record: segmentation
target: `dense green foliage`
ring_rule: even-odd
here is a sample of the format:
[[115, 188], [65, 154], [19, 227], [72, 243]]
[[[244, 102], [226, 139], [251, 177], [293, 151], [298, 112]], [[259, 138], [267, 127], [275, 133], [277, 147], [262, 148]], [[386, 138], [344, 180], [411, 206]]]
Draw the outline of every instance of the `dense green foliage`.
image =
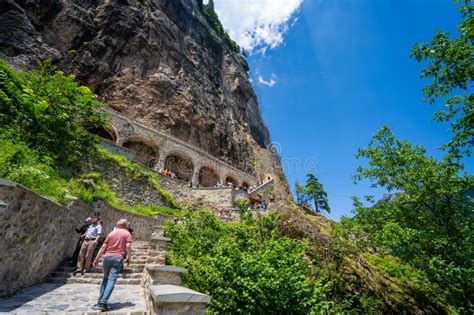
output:
[[51, 158], [39, 154], [25, 143], [18, 134], [10, 130], [4, 130], [0, 129], [0, 178], [4, 178], [18, 182], [31, 189], [59, 203], [64, 203], [66, 193], [65, 186], [66, 182], [60, 173], [55, 169]]
[[242, 208], [242, 221], [231, 223], [223, 223], [212, 213], [200, 210], [187, 213], [178, 224], [169, 222], [165, 229], [166, 235], [172, 238], [172, 242], [168, 247], [168, 263], [186, 267], [190, 272], [184, 276], [184, 281], [187, 286], [213, 296], [209, 310], [211, 314], [317, 314], [330, 307], [331, 303], [324, 298], [324, 285], [319, 281], [310, 278], [310, 266], [304, 255], [308, 243], [282, 237], [277, 230], [279, 219], [275, 214], [254, 218]]
[[317, 214], [324, 210], [330, 214], [330, 209], [327, 197], [327, 193], [322, 185], [316, 177], [312, 174], [307, 174], [307, 178], [306, 182], [304, 186], [297, 183], [295, 183], [295, 191], [298, 205], [304, 205], [309, 206], [310, 202], [312, 201], [314, 205], [314, 210]]
[[105, 122], [105, 116], [97, 111], [104, 105], [97, 101], [95, 95], [86, 87], [77, 85], [73, 76], [67, 76], [53, 67], [50, 61], [39, 63], [37, 70], [17, 72], [6, 64], [3, 60], [0, 60], [0, 125], [4, 129], [14, 129], [19, 138], [44, 156], [48, 156], [55, 163], [63, 165], [69, 165], [81, 159], [92, 151], [98, 141], [95, 137], [87, 132], [87, 128], [93, 126], [102, 126]]
[[346, 222], [350, 230], [359, 232], [357, 238], [365, 241], [367, 246], [378, 252], [394, 255], [422, 272], [434, 283], [443, 288], [445, 297], [460, 311], [471, 311], [474, 293], [474, 247], [472, 243], [474, 236], [474, 203], [471, 193], [474, 186], [474, 177], [460, 174], [463, 165], [455, 162], [448, 156], [441, 160], [426, 157], [424, 148], [413, 145], [406, 141], [396, 140], [388, 127], [382, 127], [366, 148], [359, 150], [358, 157], [368, 158], [368, 167], [359, 167], [355, 180], [364, 178], [372, 181], [374, 187], [382, 187], [397, 193], [388, 200], [377, 202], [373, 207], [364, 207], [361, 202], [356, 201], [355, 218]]
[[449, 33], [437, 31], [433, 39], [429, 42], [418, 44], [412, 49], [412, 57], [419, 61], [424, 61], [428, 63], [427, 67], [421, 73], [422, 78], [430, 79], [431, 83], [423, 89], [426, 103], [433, 104], [440, 98], [443, 102], [443, 108], [435, 113], [434, 120], [451, 122], [453, 136], [450, 142], [446, 144], [452, 154], [459, 157], [463, 151], [469, 155], [474, 141], [474, 97], [473, 90], [474, 68], [474, 4], [469, 0], [464, 0], [464, 4], [460, 6], [463, 20], [458, 27], [459, 36], [452, 38]]
[[228, 34], [224, 29], [214, 9], [214, 5], [213, 5], [212, 1], [207, 4], [202, 4], [202, 0], [200, 6], [202, 13], [205, 17], [208, 22], [219, 37], [221, 37], [231, 50], [237, 53], [240, 53], [240, 48], [238, 44], [233, 40], [232, 40]]
[[[392, 255], [413, 268], [428, 281], [433, 302], [454, 313], [473, 313], [474, 279], [474, 203], [473, 198], [474, 176], [463, 173], [463, 158], [470, 155], [474, 139], [474, 97], [472, 93], [472, 81], [474, 73], [473, 37], [474, 33], [474, 7], [469, 0], [461, 8], [463, 19], [458, 28], [459, 38], [450, 38], [449, 34], [438, 32], [430, 43], [418, 44], [411, 53], [419, 61], [428, 61], [428, 65], [422, 72], [422, 78], [431, 79], [431, 83], [423, 89], [427, 102], [433, 104], [439, 99], [443, 100], [446, 106], [435, 114], [435, 120], [451, 122], [453, 137], [445, 146], [450, 151], [441, 159], [427, 158], [425, 149], [405, 141], [397, 140], [388, 127], [382, 127], [366, 148], [359, 150], [357, 157], [367, 159], [368, 165], [358, 168], [354, 180], [369, 179], [375, 187], [382, 187], [394, 194], [368, 207], [356, 199], [353, 219], [344, 219], [342, 224], [348, 238], [355, 239], [358, 247], [383, 255]], [[402, 273], [403, 268], [390, 268], [391, 273]]]
[[[240, 212], [241, 221], [229, 223], [221, 222], [214, 214], [201, 210], [189, 211], [177, 223], [169, 222], [164, 231], [172, 239], [168, 247], [167, 263], [188, 268], [189, 272], [183, 279], [186, 286], [211, 295], [210, 313], [229, 314], [317, 314], [325, 313], [350, 314], [370, 313], [375, 314], [405, 312], [449, 312], [450, 308], [437, 286], [432, 284], [426, 276], [401, 260], [389, 255], [369, 254], [366, 248], [353, 238], [354, 234], [344, 226], [334, 225], [327, 240], [309, 241], [304, 237], [288, 236], [288, 229], [297, 229], [297, 216], [302, 214], [282, 212], [259, 216], [247, 211], [245, 205], [241, 203]], [[320, 237], [322, 235], [316, 230], [322, 226], [315, 224], [319, 217], [307, 216], [303, 218], [305, 227], [315, 230]]]

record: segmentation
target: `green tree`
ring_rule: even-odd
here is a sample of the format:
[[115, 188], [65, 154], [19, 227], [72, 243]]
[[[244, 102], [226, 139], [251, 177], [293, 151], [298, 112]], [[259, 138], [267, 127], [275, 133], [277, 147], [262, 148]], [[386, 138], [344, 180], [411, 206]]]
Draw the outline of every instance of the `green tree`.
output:
[[328, 203], [327, 194], [323, 186], [316, 177], [312, 174], [307, 174], [307, 178], [306, 182], [304, 186], [300, 185], [297, 182], [295, 185], [295, 190], [297, 198], [297, 203], [301, 205], [308, 205], [311, 200], [314, 204], [314, 210], [317, 214], [324, 210], [330, 214], [330, 208]]
[[327, 194], [323, 186], [316, 177], [312, 174], [308, 174], [306, 184], [306, 193], [310, 196], [314, 203], [315, 210], [318, 214], [323, 210], [330, 213], [330, 208], [328, 203]]
[[104, 105], [98, 101], [96, 96], [86, 86], [79, 86], [72, 75], [67, 76], [62, 72], [58, 70], [48, 61], [38, 63], [37, 69], [30, 71], [17, 72], [0, 59], [0, 127], [5, 128], [16, 129], [22, 140], [37, 151], [52, 158], [54, 162], [63, 165], [71, 165], [96, 148], [97, 138], [88, 132], [86, 128], [102, 126], [106, 120], [105, 115], [97, 110]]
[[417, 44], [412, 50], [411, 55], [418, 61], [427, 62], [427, 67], [421, 71], [421, 78], [430, 79], [431, 83], [426, 86], [423, 91], [425, 97], [424, 101], [433, 105], [439, 98], [444, 102], [443, 108], [435, 113], [434, 120], [439, 122], [446, 121], [451, 123], [451, 129], [453, 133], [453, 137], [444, 147], [449, 149], [452, 155], [457, 158], [461, 158], [463, 152], [470, 155], [474, 140], [474, 100], [473, 89], [474, 67], [474, 4], [469, 0], [465, 0], [464, 4], [460, 6], [463, 20], [458, 26], [459, 35], [453, 38], [449, 33], [437, 31], [431, 41]]
[[396, 197], [386, 201], [381, 201], [370, 207], [365, 207], [359, 202], [356, 207], [354, 221], [358, 229], [362, 229], [366, 233], [360, 238], [367, 238], [370, 244], [380, 251], [394, 255], [425, 273], [429, 279], [444, 289], [449, 301], [461, 311], [472, 311], [472, 298], [474, 294], [474, 248], [471, 243], [474, 238], [474, 202], [469, 193], [474, 186], [474, 180], [472, 176], [460, 174], [463, 165], [454, 162], [449, 156], [439, 160], [425, 156], [426, 150], [422, 147], [413, 145], [406, 141], [397, 140], [388, 127], [382, 127], [370, 142], [368, 147], [358, 151], [357, 158], [368, 158], [368, 166], [358, 168], [354, 180], [368, 179], [372, 181], [374, 187], [381, 187], [396, 193]]
[[302, 206], [303, 205], [309, 206], [310, 197], [306, 192], [306, 188], [305, 186], [300, 184], [297, 182], [295, 182], [295, 191], [297, 204]]

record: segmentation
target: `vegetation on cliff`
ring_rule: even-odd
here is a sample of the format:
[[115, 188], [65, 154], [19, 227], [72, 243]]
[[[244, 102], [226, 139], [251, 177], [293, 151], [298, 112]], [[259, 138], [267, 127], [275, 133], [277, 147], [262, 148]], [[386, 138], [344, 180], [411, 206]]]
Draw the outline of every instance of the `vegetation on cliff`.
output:
[[202, 14], [203, 14], [209, 24], [216, 33], [228, 46], [231, 50], [237, 53], [240, 53], [240, 48], [238, 44], [233, 40], [232, 40], [228, 34], [224, 29], [214, 9], [214, 5], [212, 0], [207, 3], [209, 4], [203, 4], [203, 0], [200, 0], [198, 4]]
[[246, 211], [246, 206], [242, 204], [240, 221], [229, 223], [221, 222], [214, 213], [201, 210], [190, 211], [182, 217], [178, 224], [169, 222], [165, 229], [166, 235], [173, 239], [168, 249], [167, 261], [172, 264], [186, 267], [190, 272], [183, 277], [186, 284], [192, 288], [212, 296], [211, 304], [208, 310], [212, 314], [301, 314], [320, 313], [330, 308], [331, 304], [325, 297], [325, 284], [310, 277], [310, 262], [304, 257], [309, 243], [282, 236], [277, 229], [281, 218], [275, 213], [254, 218], [250, 212]]
[[[94, 197], [101, 197], [111, 204], [127, 211], [148, 215], [158, 213], [179, 214], [179, 206], [170, 194], [160, 187], [156, 174], [145, 171], [138, 165], [102, 149], [98, 149], [99, 139], [87, 131], [90, 128], [107, 124], [106, 116], [98, 110], [105, 105], [97, 101], [97, 96], [86, 87], [80, 86], [74, 81], [74, 76], [67, 76], [52, 65], [50, 61], [39, 62], [37, 68], [31, 71], [17, 72], [0, 59], [0, 146], [0, 177], [15, 181], [57, 202], [64, 204], [68, 202], [68, 195], [76, 196], [87, 203], [91, 203]], [[145, 178], [163, 198], [166, 202], [167, 206], [147, 206], [141, 205], [129, 206], [116, 196], [100, 174], [88, 171], [83, 167], [86, 160], [92, 156], [99, 160], [112, 162], [131, 178]]]

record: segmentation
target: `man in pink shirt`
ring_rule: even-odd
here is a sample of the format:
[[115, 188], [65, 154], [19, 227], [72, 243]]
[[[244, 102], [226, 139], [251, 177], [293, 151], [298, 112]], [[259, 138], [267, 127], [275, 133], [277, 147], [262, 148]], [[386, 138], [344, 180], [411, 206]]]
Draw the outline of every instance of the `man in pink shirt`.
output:
[[108, 309], [107, 303], [114, 288], [117, 277], [123, 267], [124, 258], [127, 257], [126, 260], [128, 266], [131, 261], [131, 248], [132, 238], [130, 233], [128, 230], [128, 222], [124, 219], [122, 219], [117, 222], [117, 228], [107, 236], [93, 264], [94, 268], [97, 268], [100, 258], [104, 253], [104, 258], [102, 263], [104, 275], [101, 286], [98, 304], [94, 308], [103, 311], [107, 311]]

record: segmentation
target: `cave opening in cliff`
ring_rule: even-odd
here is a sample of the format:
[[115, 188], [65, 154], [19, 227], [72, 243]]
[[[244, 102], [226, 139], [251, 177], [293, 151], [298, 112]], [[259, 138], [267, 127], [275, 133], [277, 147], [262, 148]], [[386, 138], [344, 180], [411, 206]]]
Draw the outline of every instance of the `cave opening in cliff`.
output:
[[186, 181], [191, 181], [193, 175], [194, 169], [193, 164], [190, 159], [180, 155], [176, 154], [172, 154], [166, 157], [165, 164], [165, 168], [174, 173], [178, 179]]
[[123, 143], [122, 146], [134, 152], [136, 156], [136, 158], [141, 164], [149, 166], [153, 166], [156, 161], [158, 160], [159, 156], [159, 151], [156, 145], [154, 145], [152, 141], [138, 137], [134, 137], [132, 136]]
[[199, 174], [199, 182], [202, 187], [212, 187], [218, 183], [219, 183], [219, 176], [216, 171], [212, 168], [208, 166], [204, 166], [200, 169]]
[[88, 128], [87, 131], [92, 134], [99, 136], [100, 138], [108, 140], [112, 142], [116, 143], [118, 138], [117, 133], [113, 127], [91, 127], [93, 128]]
[[231, 185], [234, 187], [238, 187], [238, 180], [233, 176], [230, 175], [226, 177], [225, 181], [225, 185], [233, 184]]

